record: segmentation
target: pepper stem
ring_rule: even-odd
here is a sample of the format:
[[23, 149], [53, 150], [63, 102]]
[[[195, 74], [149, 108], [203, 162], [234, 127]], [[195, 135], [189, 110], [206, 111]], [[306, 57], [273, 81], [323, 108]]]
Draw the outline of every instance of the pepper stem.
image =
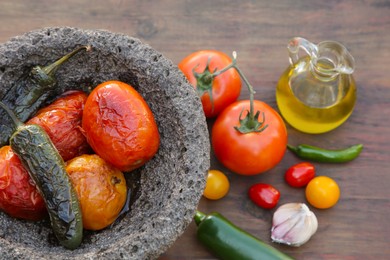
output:
[[6, 111], [6, 112], [9, 116], [13, 122], [15, 127], [15, 129], [19, 128], [19, 127], [24, 125], [16, 116], [14, 112], [9, 109], [4, 103], [0, 101], [0, 107]]
[[89, 45], [85, 46], [82, 46], [78, 48], [67, 54], [61, 58], [49, 65], [42, 68], [42, 71], [48, 75], [53, 75], [61, 64], [66, 61], [80, 51], [84, 49], [87, 51], [90, 51], [92, 47]]
[[196, 211], [196, 213], [194, 217], [195, 222], [197, 226], [206, 218], [206, 214], [203, 213], [199, 211]]
[[289, 144], [287, 144], [287, 148], [291, 151], [295, 152], [299, 149], [298, 148]]

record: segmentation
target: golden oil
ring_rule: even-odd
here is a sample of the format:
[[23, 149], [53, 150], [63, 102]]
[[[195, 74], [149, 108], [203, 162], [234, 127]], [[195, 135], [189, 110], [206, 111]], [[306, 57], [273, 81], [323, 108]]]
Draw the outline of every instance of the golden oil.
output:
[[[356, 87], [352, 75], [346, 74], [340, 74], [330, 77], [326, 77], [316, 72], [313, 68], [309, 57], [305, 57], [289, 67], [282, 75], [277, 85], [276, 94], [276, 99], [279, 110], [285, 120], [293, 127], [303, 132], [308, 133], [317, 134], [326, 132], [336, 128], [349, 118], [352, 112], [356, 101]], [[315, 65], [319, 68], [323, 67], [327, 68], [326, 60], [322, 62], [320, 61]]]

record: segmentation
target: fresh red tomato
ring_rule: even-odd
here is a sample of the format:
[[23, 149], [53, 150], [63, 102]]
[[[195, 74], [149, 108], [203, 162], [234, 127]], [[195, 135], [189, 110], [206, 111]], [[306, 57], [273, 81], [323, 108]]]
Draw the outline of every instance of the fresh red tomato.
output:
[[17, 156], [12, 150], [10, 146], [3, 146], [0, 150], [0, 209], [13, 217], [35, 221], [42, 220], [47, 214], [46, 206], [44, 201], [30, 177]]
[[271, 169], [279, 163], [283, 157], [286, 150], [287, 140], [287, 131], [283, 120], [275, 110], [265, 103], [257, 100], [254, 101], [254, 111], [260, 111], [259, 121], [264, 120], [263, 130], [259, 132], [241, 133], [235, 127], [239, 126], [240, 122], [240, 115], [245, 113], [250, 107], [250, 100], [244, 100], [235, 102], [225, 109], [218, 117], [213, 126], [211, 135], [212, 145], [217, 159], [226, 167], [236, 173], [244, 175], [254, 175], [259, 174]]
[[41, 126], [49, 136], [55, 146], [64, 160], [66, 161], [82, 154], [87, 153], [90, 149], [86, 139], [81, 130], [81, 124], [84, 105], [87, 99], [87, 95], [81, 91], [70, 91], [65, 93], [48, 106], [38, 111], [37, 115], [28, 121], [27, 124], [36, 124]]
[[268, 184], [262, 183], [258, 183], [253, 185], [249, 188], [248, 194], [250, 199], [257, 205], [261, 207], [266, 209], [270, 209], [274, 208], [277, 204], [279, 200], [280, 196], [280, 192], [274, 187]]
[[308, 162], [303, 162], [292, 166], [286, 171], [285, 175], [285, 179], [288, 184], [293, 187], [303, 187], [305, 186], [314, 178], [315, 174], [315, 169], [314, 165]]
[[178, 67], [182, 71], [189, 81], [197, 90], [201, 97], [204, 113], [207, 118], [211, 118], [216, 116], [225, 108], [230, 104], [237, 100], [240, 94], [241, 88], [241, 80], [239, 75], [235, 69], [231, 68], [217, 76], [214, 77], [210, 76], [215, 70], [220, 70], [232, 63], [232, 59], [229, 56], [222, 52], [214, 50], [204, 50], [195, 52], [186, 57], [179, 63]]
[[101, 84], [94, 89], [90, 94], [86, 102], [83, 114], [82, 125], [89, 144], [98, 155], [121, 171], [130, 171], [141, 166], [154, 156], [158, 149], [160, 140], [157, 126], [152, 112], [147, 104], [140, 94], [132, 87], [124, 82], [116, 81], [109, 81]]

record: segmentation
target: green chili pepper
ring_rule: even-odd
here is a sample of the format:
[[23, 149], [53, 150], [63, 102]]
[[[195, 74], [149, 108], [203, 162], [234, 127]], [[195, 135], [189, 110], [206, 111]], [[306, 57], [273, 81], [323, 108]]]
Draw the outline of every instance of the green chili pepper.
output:
[[295, 147], [287, 144], [287, 148], [299, 157], [303, 159], [317, 162], [334, 163], [341, 163], [350, 161], [356, 158], [361, 152], [363, 148], [362, 144], [353, 145], [345, 149], [335, 150], [328, 150], [313, 146], [302, 144]]
[[242, 260], [251, 259], [267, 259], [271, 260], [276, 259], [294, 259], [279, 251], [275, 248], [261, 241], [255, 237], [239, 228], [218, 213], [213, 213], [209, 215], [205, 215], [204, 213], [197, 211], [194, 217], [195, 222], [198, 227], [197, 234], [198, 239], [210, 250], [221, 259], [238, 259]]
[[[83, 49], [89, 50], [91, 46], [81, 46], [53, 63], [45, 67], [37, 66], [33, 67], [29, 74], [25, 75], [14, 84], [5, 94], [1, 99], [1, 100], [16, 116], [20, 121], [24, 122], [39, 110], [38, 109], [55, 93], [56, 81], [54, 75], [61, 64]], [[3, 110], [0, 110], [0, 147], [6, 145], [8, 142], [10, 137], [15, 130], [13, 124], [11, 123]]]
[[18, 157], [41, 193], [46, 205], [50, 218], [52, 229], [60, 244], [69, 249], [74, 249], [78, 247], [82, 240], [83, 227], [81, 210], [77, 195], [66, 172], [64, 161], [43, 128], [38, 125], [25, 125], [19, 120], [15, 116], [1, 101], [0, 106], [5, 110], [15, 125], [16, 130], [12, 135], [10, 139], [10, 145], [13, 151]]

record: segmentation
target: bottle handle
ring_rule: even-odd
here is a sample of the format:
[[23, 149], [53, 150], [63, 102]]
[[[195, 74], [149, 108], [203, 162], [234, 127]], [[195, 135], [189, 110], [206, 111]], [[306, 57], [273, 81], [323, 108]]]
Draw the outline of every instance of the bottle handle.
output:
[[301, 57], [300, 53], [300, 49], [304, 50], [310, 57], [312, 60], [316, 60], [318, 57], [318, 46], [305, 39], [300, 37], [293, 37], [289, 42], [287, 46], [287, 47], [289, 54], [289, 60], [291, 65], [292, 65], [296, 64]]

